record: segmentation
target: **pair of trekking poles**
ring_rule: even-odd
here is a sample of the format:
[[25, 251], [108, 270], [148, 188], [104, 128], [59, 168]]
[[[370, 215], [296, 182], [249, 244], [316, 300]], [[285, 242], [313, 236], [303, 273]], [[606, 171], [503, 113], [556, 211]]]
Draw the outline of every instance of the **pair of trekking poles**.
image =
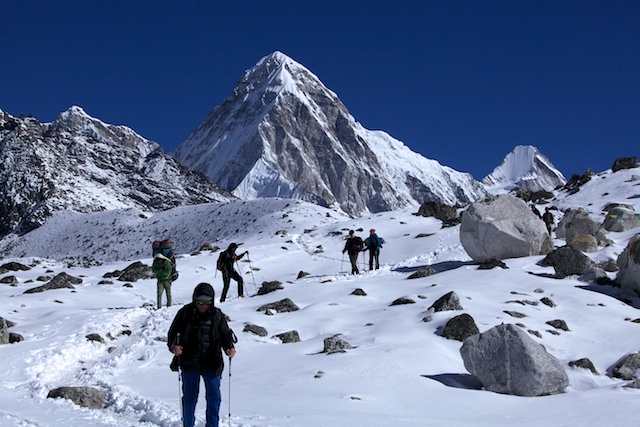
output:
[[[361, 251], [362, 255], [363, 262], [362, 260], [362, 267], [364, 271], [366, 268], [366, 261], [364, 253], [366, 251]], [[344, 261], [344, 252], [342, 255], [342, 259], [340, 271], [342, 272], [343, 271]]]
[[[247, 251], [247, 260], [249, 263], [250, 272], [252, 276], [252, 280], [254, 289], [254, 294], [258, 293], [257, 292], [257, 289], [255, 281], [255, 277], [253, 273], [253, 269], [249, 255]], [[237, 260], [236, 261], [236, 265], [240, 273], [241, 274], [242, 274], [242, 270]], [[217, 270], [218, 272], [217, 268], [214, 274], [214, 278], [217, 277]], [[244, 291], [248, 294], [246, 287], [243, 285]]]
[[[180, 356], [177, 356], [178, 376], [179, 397], [179, 401], [181, 416], [181, 425], [184, 427], [184, 415], [183, 398], [182, 375], [182, 371], [180, 361]], [[229, 356], [229, 371], [228, 378], [229, 376], [228, 397], [228, 415], [229, 427], [231, 427], [231, 375], [232, 358]], [[176, 336], [176, 346], [180, 340], [180, 336], [179, 332]], [[235, 342], [237, 342], [237, 338], [235, 338], [235, 334], [232, 332]]]

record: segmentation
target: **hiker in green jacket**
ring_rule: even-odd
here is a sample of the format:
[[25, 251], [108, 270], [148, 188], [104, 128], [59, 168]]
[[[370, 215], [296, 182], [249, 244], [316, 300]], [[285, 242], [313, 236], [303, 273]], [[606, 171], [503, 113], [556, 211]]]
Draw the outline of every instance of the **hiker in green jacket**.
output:
[[167, 307], [171, 306], [171, 295], [172, 273], [172, 263], [167, 257], [160, 253], [155, 255], [152, 267], [152, 271], [155, 275], [157, 279], [157, 307], [159, 310], [162, 306], [162, 293], [166, 291]]

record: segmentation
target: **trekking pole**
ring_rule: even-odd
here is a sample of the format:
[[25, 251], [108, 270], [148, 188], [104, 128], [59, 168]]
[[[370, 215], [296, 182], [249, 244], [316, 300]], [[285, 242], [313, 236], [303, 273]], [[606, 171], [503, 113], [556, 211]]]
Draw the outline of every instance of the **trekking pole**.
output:
[[229, 380], [228, 391], [229, 395], [228, 402], [229, 410], [228, 417], [229, 423], [229, 427], [231, 427], [231, 371], [232, 359], [233, 358], [229, 357]]
[[342, 272], [343, 271], [344, 259], [344, 251], [342, 254], [342, 259], [340, 271]]
[[[247, 291], [248, 291], [244, 283], [244, 279], [242, 282], [243, 295], [244, 294], [246, 293], [247, 296], [249, 296]], [[242, 276], [243, 273], [238, 261], [236, 259], [236, 265], [239, 271], [240, 276]]]
[[[182, 386], [182, 378], [181, 371], [180, 356], [177, 356], [178, 368], [178, 375], [179, 397], [180, 410], [181, 420], [181, 425], [184, 426], [184, 409], [183, 405]], [[177, 333], [175, 343], [174, 345], [179, 345], [180, 339], [180, 333]]]
[[249, 255], [247, 250], [247, 259], [249, 263], [249, 266], [252, 277], [253, 285], [254, 289], [254, 293], [257, 293], [257, 289], [255, 281], [255, 277], [253, 273], [253, 269]]

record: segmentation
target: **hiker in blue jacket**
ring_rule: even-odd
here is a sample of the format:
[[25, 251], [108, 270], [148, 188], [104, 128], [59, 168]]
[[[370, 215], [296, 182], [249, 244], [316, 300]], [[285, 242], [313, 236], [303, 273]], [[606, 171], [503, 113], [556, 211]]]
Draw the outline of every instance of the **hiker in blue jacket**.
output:
[[373, 270], [374, 260], [375, 262], [375, 269], [379, 269], [379, 257], [380, 249], [382, 246], [380, 239], [375, 232], [375, 229], [370, 229], [370, 236], [364, 241], [365, 249], [369, 251], [369, 270]]

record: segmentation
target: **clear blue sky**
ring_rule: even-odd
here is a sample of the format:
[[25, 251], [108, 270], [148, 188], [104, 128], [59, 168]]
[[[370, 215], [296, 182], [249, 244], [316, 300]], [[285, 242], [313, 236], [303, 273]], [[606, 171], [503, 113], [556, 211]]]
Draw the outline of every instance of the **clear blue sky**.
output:
[[14, 115], [31, 114], [43, 122], [51, 121], [72, 105], [80, 105], [91, 115], [111, 124], [124, 124], [172, 152], [202, 121], [209, 110], [228, 97], [242, 74], [264, 56], [278, 49], [308, 68], [339, 96], [355, 118], [369, 129], [382, 129], [425, 156], [482, 180], [517, 145], [535, 145], [568, 177], [589, 167], [598, 172], [610, 168], [617, 157], [637, 156], [640, 139], [640, 1], [566, 1], [344, 0], [166, 1], [162, 0], [60, 1], [3, 1], [0, 31], [0, 109]]

